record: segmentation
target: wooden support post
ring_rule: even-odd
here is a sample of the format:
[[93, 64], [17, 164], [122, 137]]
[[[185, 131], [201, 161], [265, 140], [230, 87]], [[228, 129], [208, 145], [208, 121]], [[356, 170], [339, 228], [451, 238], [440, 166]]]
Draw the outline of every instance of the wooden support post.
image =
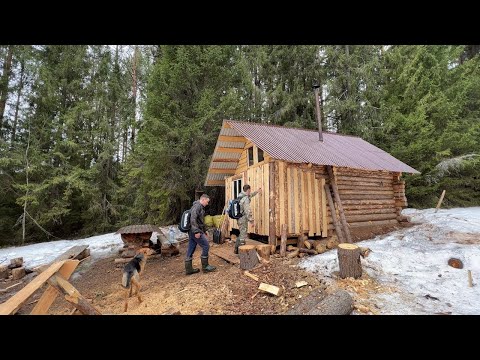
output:
[[338, 240], [339, 239], [340, 243], [344, 243], [345, 241], [341, 227], [337, 217], [333, 201], [331, 194], [330, 187], [327, 183], [324, 187], [326, 195], [329, 205], [332, 218], [337, 236]]
[[101, 313], [92, 305], [79, 293], [77, 289], [73, 287], [70, 283], [59, 275], [55, 275], [49, 279], [49, 283], [58, 290], [65, 295], [65, 299], [81, 312], [82, 314], [89, 315], [101, 315]]
[[287, 236], [287, 226], [286, 224], [282, 224], [281, 239], [280, 251], [280, 255], [281, 257], [285, 257], [286, 252]]
[[437, 212], [441, 205], [445, 195], [446, 191], [447, 190], [443, 190], [443, 191], [439, 200], [436, 207], [435, 213]]
[[269, 245], [276, 245], [276, 215], [275, 211], [276, 207], [276, 197], [275, 195], [277, 190], [275, 182], [276, 172], [277, 167], [275, 162], [269, 162], [269, 194], [265, 194], [268, 196], [269, 204]]
[[473, 287], [473, 282], [471, 270], [468, 270], [468, 281], [469, 287]]
[[243, 245], [239, 247], [239, 254], [238, 252], [240, 263], [240, 268], [244, 270], [248, 270], [254, 268], [259, 262], [255, 245]]
[[335, 179], [333, 172], [332, 166], [327, 166], [327, 170], [329, 175], [330, 180], [330, 184], [332, 188], [334, 195], [335, 201], [339, 210], [340, 218], [345, 234], [346, 241], [349, 243], [353, 243], [350, 233], [341, 200], [339, 194], [339, 192], [336, 184]]
[[361, 277], [362, 273], [362, 269], [361, 265], [360, 256], [361, 254], [360, 249], [357, 245], [351, 244], [339, 244], [337, 252], [339, 264], [340, 272], [340, 278], [354, 277], [355, 279]]

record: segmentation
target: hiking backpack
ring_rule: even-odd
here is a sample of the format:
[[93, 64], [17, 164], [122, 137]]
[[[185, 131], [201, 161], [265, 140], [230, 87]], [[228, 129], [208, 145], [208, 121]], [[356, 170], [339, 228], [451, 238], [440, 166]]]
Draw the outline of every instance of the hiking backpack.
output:
[[236, 219], [236, 220], [240, 219], [243, 215], [243, 213], [241, 213], [240, 200], [241, 200], [243, 196], [240, 196], [233, 200], [230, 200], [228, 210], [228, 214], [231, 219]]
[[191, 211], [190, 209], [184, 211], [181, 217], [181, 219], [178, 227], [181, 232], [186, 233], [191, 229], [191, 224], [190, 219], [191, 215]]

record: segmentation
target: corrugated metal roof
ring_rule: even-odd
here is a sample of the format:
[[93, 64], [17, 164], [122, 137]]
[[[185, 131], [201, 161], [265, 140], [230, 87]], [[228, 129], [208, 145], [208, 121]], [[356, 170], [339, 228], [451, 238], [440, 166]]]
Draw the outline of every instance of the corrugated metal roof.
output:
[[323, 134], [323, 143], [318, 140], [318, 131], [295, 128], [290, 128], [250, 122], [244, 122], [225, 120], [240, 135], [250, 140], [269, 155], [276, 159], [300, 163], [311, 163], [317, 165], [328, 165], [370, 170], [379, 170], [412, 173], [419, 173], [419, 172], [377, 147], [358, 137], [325, 132]]
[[127, 234], [140, 233], [157, 232], [161, 232], [161, 231], [157, 226], [153, 225], [145, 224], [147, 225], [132, 225], [123, 227], [119, 229], [116, 233], [117, 234]]

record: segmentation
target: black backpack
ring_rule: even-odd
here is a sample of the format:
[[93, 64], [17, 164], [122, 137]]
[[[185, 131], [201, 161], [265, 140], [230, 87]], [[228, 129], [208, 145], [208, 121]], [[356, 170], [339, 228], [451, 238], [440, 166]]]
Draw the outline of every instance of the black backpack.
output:
[[231, 219], [236, 219], [236, 220], [240, 219], [243, 215], [243, 213], [241, 213], [240, 200], [241, 200], [243, 196], [240, 196], [235, 199], [230, 201], [228, 210], [228, 214]]
[[181, 217], [181, 219], [178, 227], [181, 232], [188, 233], [191, 228], [190, 218], [191, 216], [191, 211], [190, 209], [184, 211]]

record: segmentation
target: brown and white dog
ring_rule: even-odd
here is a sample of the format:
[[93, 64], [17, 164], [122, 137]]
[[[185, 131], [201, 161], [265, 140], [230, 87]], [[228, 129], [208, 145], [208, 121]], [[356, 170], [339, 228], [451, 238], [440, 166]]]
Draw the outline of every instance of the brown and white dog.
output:
[[124, 266], [123, 271], [122, 282], [122, 286], [126, 289], [125, 298], [124, 312], [127, 312], [128, 306], [128, 300], [132, 295], [133, 286], [137, 289], [135, 293], [140, 303], [143, 301], [140, 293], [141, 284], [140, 286], [140, 274], [144, 271], [147, 259], [146, 255], [140, 252], [141, 253], [136, 254], [134, 258]]

